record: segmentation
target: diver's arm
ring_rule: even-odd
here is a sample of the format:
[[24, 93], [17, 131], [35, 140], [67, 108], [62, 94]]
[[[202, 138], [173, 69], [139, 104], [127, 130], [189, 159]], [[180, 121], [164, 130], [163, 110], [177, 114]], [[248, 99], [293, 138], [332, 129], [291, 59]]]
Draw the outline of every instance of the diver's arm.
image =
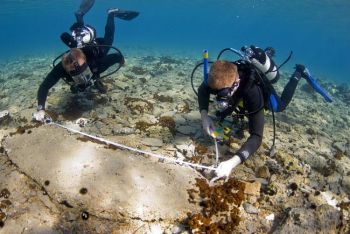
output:
[[244, 104], [249, 113], [253, 113], [248, 116], [249, 120], [249, 129], [250, 135], [246, 142], [242, 146], [234, 155], [231, 159], [221, 162], [215, 171], [216, 177], [211, 180], [211, 183], [221, 178], [225, 178], [228, 179], [233, 169], [241, 163], [243, 162], [258, 149], [261, 144], [263, 135], [264, 119], [264, 111], [262, 107], [264, 105], [262, 93], [260, 88], [256, 85], [252, 85], [252, 87], [245, 91], [245, 93], [243, 96]]
[[202, 125], [203, 129], [206, 134], [211, 135], [214, 130], [214, 124], [212, 120], [208, 115], [208, 110], [210, 93], [210, 89], [206, 84], [205, 86], [204, 81], [200, 86], [198, 90], [198, 100], [201, 117]]
[[65, 76], [66, 73], [61, 63], [59, 63], [54, 67], [46, 77], [39, 87], [37, 95], [38, 105], [38, 109], [43, 110], [45, 110], [45, 104], [49, 90], [52, 87], [58, 82], [60, 78]]
[[254, 84], [250, 89], [245, 92], [246, 93], [244, 97], [244, 103], [245, 107], [249, 113], [253, 113], [248, 115], [249, 131], [250, 135], [246, 141], [236, 153], [236, 155], [240, 157], [241, 161], [245, 161], [248, 157], [257, 151], [262, 142], [264, 125], [264, 111], [263, 107], [264, 105], [262, 92], [261, 88]]
[[198, 99], [199, 109], [202, 114], [203, 109], [204, 110], [208, 112], [209, 103], [210, 91], [209, 87], [203, 82], [202, 83], [198, 89]]

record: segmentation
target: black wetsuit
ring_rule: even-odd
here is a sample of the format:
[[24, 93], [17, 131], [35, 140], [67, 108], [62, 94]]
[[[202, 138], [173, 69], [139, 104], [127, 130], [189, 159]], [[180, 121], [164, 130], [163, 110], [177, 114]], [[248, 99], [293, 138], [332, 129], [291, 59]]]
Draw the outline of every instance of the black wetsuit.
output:
[[[124, 64], [124, 59], [122, 55], [118, 53], [108, 54], [110, 47], [98, 47], [93, 45], [91, 46], [86, 46], [82, 48], [83, 51], [87, 59], [87, 63], [95, 78], [98, 78], [101, 73], [105, 71], [111, 66], [117, 63]], [[38, 99], [38, 106], [41, 109], [45, 109], [45, 104], [47, 97], [49, 89], [55, 85], [61, 78], [65, 79], [69, 83], [75, 83], [71, 77], [64, 69], [61, 62], [53, 68], [42, 83], [39, 88], [37, 97]], [[96, 38], [95, 43], [98, 45], [106, 45], [111, 46], [113, 42], [114, 38], [115, 27], [114, 20], [114, 16], [109, 15], [107, 19], [107, 23], [105, 27], [105, 33], [104, 38]]]
[[[246, 66], [242, 65], [241, 67], [239, 64], [238, 68], [240, 79], [240, 86], [231, 100], [233, 105], [238, 104], [239, 100], [243, 100], [244, 108], [249, 112], [254, 112], [248, 116], [249, 122], [249, 130], [250, 136], [247, 140], [242, 146], [236, 153], [238, 155], [245, 160], [258, 149], [262, 141], [264, 124], [264, 98], [262, 89], [256, 82], [252, 82], [250, 78], [252, 74], [250, 70]], [[208, 110], [209, 102], [209, 98], [210, 94], [215, 94], [215, 91], [211, 89], [203, 82], [198, 90], [198, 97], [199, 107], [200, 111], [204, 110]]]
[[[275, 96], [278, 103], [278, 111], [284, 110], [291, 100], [299, 79], [295, 79], [295, 74], [291, 77], [290, 81], [286, 86], [282, 94], [281, 98], [277, 95], [272, 86], [270, 86], [270, 93], [267, 94], [265, 89], [260, 80], [257, 76], [258, 74], [247, 65], [243, 64], [237, 64], [240, 80], [240, 85], [236, 92], [231, 99], [232, 108], [224, 116], [231, 114], [241, 100], [243, 101], [243, 106], [246, 112], [251, 114], [247, 114], [250, 136], [237, 152], [235, 154], [239, 156], [243, 162], [258, 149], [262, 142], [264, 125], [264, 108], [269, 106], [267, 95], [273, 94]], [[204, 110], [208, 110], [210, 94], [216, 94], [216, 92], [209, 88], [203, 81], [198, 90], [198, 102], [200, 111]]]

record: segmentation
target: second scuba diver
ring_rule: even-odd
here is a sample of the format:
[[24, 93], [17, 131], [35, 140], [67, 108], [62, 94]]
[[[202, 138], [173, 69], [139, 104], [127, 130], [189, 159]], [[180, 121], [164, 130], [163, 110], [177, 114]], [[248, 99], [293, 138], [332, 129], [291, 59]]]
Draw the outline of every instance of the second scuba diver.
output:
[[83, 0], [78, 11], [74, 13], [78, 21], [71, 26], [71, 35], [68, 33], [62, 33], [61, 38], [64, 43], [71, 49], [62, 56], [62, 61], [55, 65], [40, 85], [37, 96], [38, 104], [36, 113], [33, 113], [33, 119], [37, 121], [44, 121], [46, 117], [45, 110], [45, 103], [48, 95], [49, 89], [53, 87], [61, 78], [70, 85], [72, 93], [82, 92], [91, 87], [95, 88], [101, 93], [106, 93], [106, 88], [101, 81], [100, 75], [110, 67], [115, 64], [119, 64], [118, 70], [124, 63], [124, 57], [117, 48], [115, 53], [108, 54], [109, 50], [114, 47], [112, 45], [114, 39], [115, 25], [114, 18], [116, 17], [125, 20], [131, 20], [138, 16], [139, 12], [121, 10], [116, 8], [108, 10], [107, 22], [105, 28], [105, 33], [103, 38], [96, 38], [96, 31], [92, 26], [84, 25], [83, 16], [92, 6], [95, 0]]
[[271, 57], [274, 55], [274, 49], [270, 47], [264, 50], [254, 46], [244, 47], [241, 50], [248, 56], [249, 62], [244, 62], [244, 60], [240, 60], [233, 62], [218, 60], [211, 66], [208, 76], [208, 80], [203, 81], [198, 90], [198, 100], [203, 129], [207, 134], [212, 136], [215, 129], [213, 121], [208, 114], [210, 93], [215, 95], [214, 105], [217, 110], [216, 115], [221, 120], [230, 115], [243, 103], [243, 107], [241, 107], [240, 116], [247, 116], [250, 136], [237, 152], [236, 151], [231, 159], [220, 163], [215, 172], [216, 176], [212, 181], [222, 178], [228, 178], [232, 170], [238, 165], [248, 159], [248, 157], [256, 152], [262, 142], [264, 126], [264, 107], [276, 112], [283, 111], [288, 105], [292, 99], [298, 83], [302, 77], [309, 81], [310, 76], [308, 71], [303, 65], [299, 64], [295, 65], [295, 70], [280, 97], [276, 93], [271, 84], [277, 81], [279, 77], [279, 71]]

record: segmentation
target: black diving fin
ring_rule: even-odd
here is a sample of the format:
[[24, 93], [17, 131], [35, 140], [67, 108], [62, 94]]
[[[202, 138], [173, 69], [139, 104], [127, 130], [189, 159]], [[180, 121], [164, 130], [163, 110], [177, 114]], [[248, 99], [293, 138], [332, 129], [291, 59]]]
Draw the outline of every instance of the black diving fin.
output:
[[111, 9], [107, 12], [110, 14], [113, 14], [115, 18], [116, 17], [120, 19], [128, 21], [132, 20], [138, 16], [139, 14], [139, 12], [126, 10], [118, 9]]

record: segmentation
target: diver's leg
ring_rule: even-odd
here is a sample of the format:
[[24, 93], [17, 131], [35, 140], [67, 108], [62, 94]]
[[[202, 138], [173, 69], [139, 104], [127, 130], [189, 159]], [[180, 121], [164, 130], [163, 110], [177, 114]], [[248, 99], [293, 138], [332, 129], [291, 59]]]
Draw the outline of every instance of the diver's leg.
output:
[[95, 0], [82, 0], [82, 1], [79, 8], [75, 13], [76, 19], [78, 24], [84, 24], [83, 20], [83, 16], [91, 9], [95, 2]]
[[114, 17], [113, 14], [108, 14], [107, 21], [105, 27], [105, 31], [104, 40], [106, 45], [112, 45], [114, 39], [115, 27]]
[[[114, 39], [115, 27], [114, 17], [113, 14], [108, 14], [107, 21], [105, 27], [105, 34], [103, 40], [103, 44], [109, 46], [111, 46], [113, 42]], [[104, 57], [105, 56], [107, 55], [110, 48], [111, 47], [105, 47], [101, 48]]]
[[298, 72], [294, 72], [289, 81], [285, 87], [282, 93], [281, 98], [281, 99], [285, 105], [285, 107], [288, 106], [288, 105], [292, 99], [294, 95], [296, 88], [301, 77], [301, 74]]
[[285, 109], [287, 105], [284, 102], [277, 94], [275, 91], [276, 90], [273, 90], [269, 97], [267, 98], [269, 98], [268, 103], [269, 101], [268, 107], [269, 109], [274, 111], [275, 112], [281, 112]]

